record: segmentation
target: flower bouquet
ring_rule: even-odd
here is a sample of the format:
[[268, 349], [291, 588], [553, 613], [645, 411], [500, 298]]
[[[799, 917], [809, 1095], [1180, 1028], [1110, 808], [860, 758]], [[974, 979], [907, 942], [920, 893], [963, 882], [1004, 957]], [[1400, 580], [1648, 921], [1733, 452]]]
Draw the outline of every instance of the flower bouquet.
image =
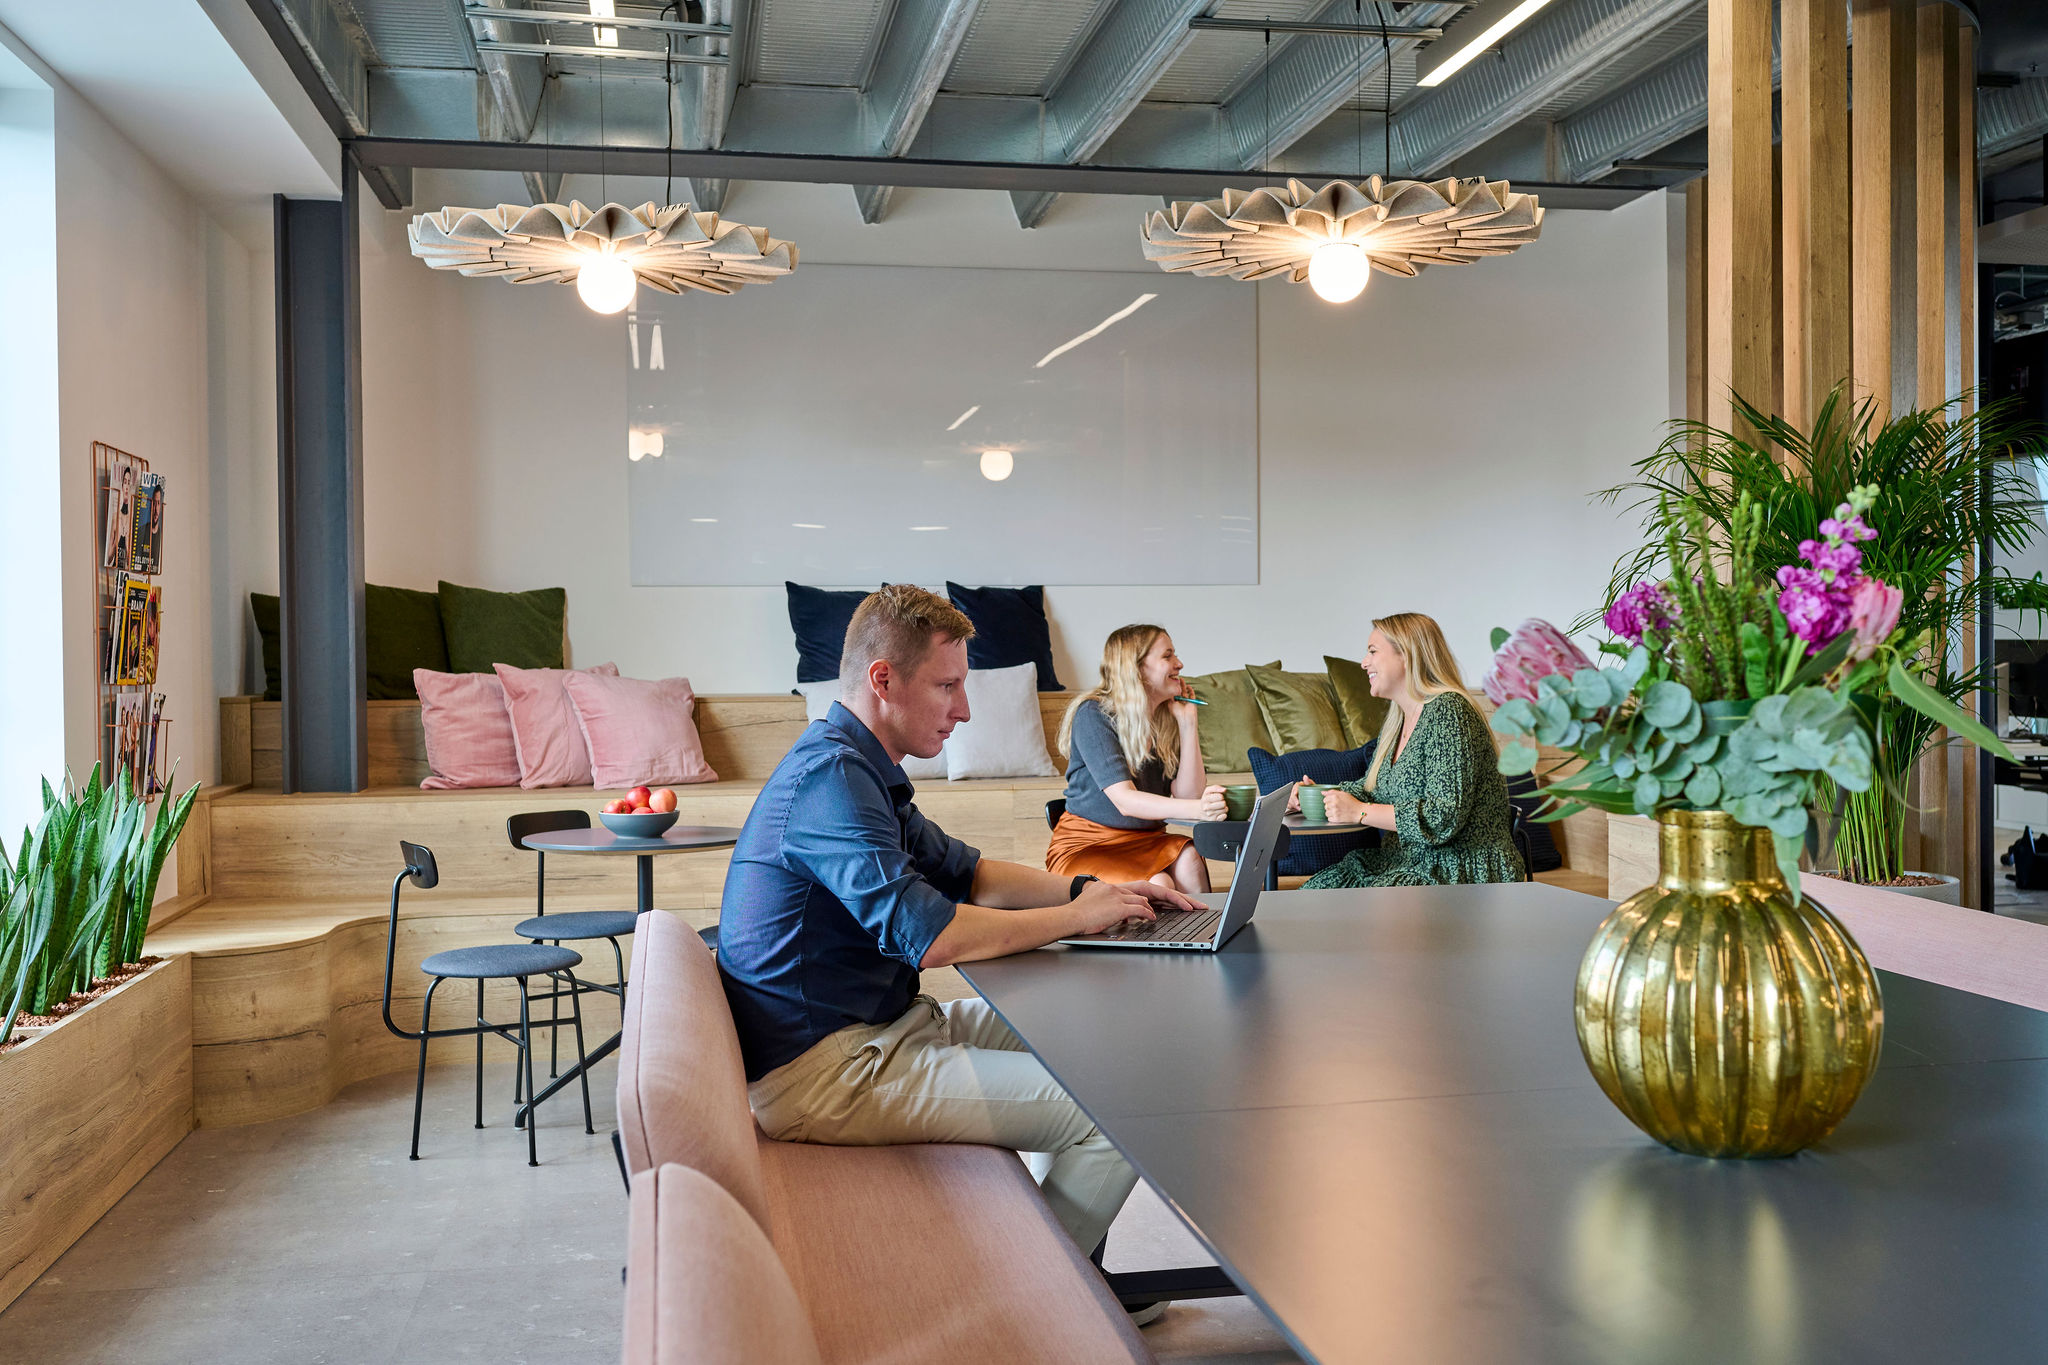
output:
[[1874, 782], [1874, 725], [1879, 702], [1888, 697], [2001, 757], [2012, 757], [1999, 739], [1923, 681], [1928, 638], [1905, 638], [1898, 626], [1903, 594], [1863, 570], [1863, 547], [1877, 535], [1863, 520], [1879, 490], [1860, 486], [1799, 545], [1800, 563], [1766, 567], [1755, 560], [1763, 511], [1742, 497], [1720, 545], [1697, 507], [1665, 498], [1656, 520], [1670, 577], [1631, 585], [1607, 607], [1603, 621], [1614, 638], [1599, 648], [1617, 662], [1596, 668], [1559, 631], [1538, 620], [1496, 635], [1497, 658], [1484, 683], [1497, 708], [1491, 724], [1503, 738], [1500, 770], [1513, 776], [1533, 771], [1542, 745], [1583, 758], [1584, 766], [1545, 788], [1551, 803], [1540, 818], [1556, 820], [1587, 808], [1652, 816], [1668, 810], [1725, 810], [1738, 824], [1771, 832], [1778, 868], [1796, 897], [1799, 854], [1815, 840], [1812, 808], [1833, 790], [1861, 793]]
[[1718, 535], [1694, 500], [1665, 497], [1654, 520], [1669, 578], [1636, 583], [1616, 595], [1604, 614], [1610, 667], [1594, 667], [1557, 631], [1536, 621], [1500, 641], [1488, 679], [1504, 774], [1532, 772], [1542, 745], [1565, 750], [1584, 763], [1548, 786], [1547, 820], [1589, 808], [1657, 817], [1660, 879], [1620, 904], [1600, 927], [1579, 966], [1574, 1019], [1588, 1067], [1612, 1102], [1643, 1131], [1681, 1151], [1709, 1157], [1790, 1155], [1825, 1136], [1846, 1115], [1877, 1065], [1884, 1019], [1877, 975], [1844, 926], [1800, 891], [1798, 858], [1813, 837], [1813, 807], [1831, 792], [1866, 792], [1877, 779], [1875, 731], [1880, 704], [1894, 701], [1996, 753], [2005, 746], [1924, 681], [1930, 638], [1899, 629], [1902, 593], [1863, 568], [1877, 488], [1860, 485], [1798, 545], [1798, 563], [1759, 562], [1763, 509], [1740, 496]]

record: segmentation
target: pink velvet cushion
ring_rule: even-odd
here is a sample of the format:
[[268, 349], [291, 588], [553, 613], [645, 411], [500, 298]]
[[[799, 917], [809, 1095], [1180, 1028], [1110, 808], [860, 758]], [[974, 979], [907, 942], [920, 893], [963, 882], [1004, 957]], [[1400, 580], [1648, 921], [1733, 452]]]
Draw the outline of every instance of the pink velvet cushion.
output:
[[714, 782], [718, 777], [704, 758], [702, 744], [693, 720], [694, 694], [686, 677], [651, 681], [577, 673], [566, 677], [565, 684], [587, 742], [593, 782], [601, 788]]
[[[591, 755], [564, 683], [573, 670], [515, 667], [500, 663], [493, 666], [503, 687], [515, 743], [521, 788], [533, 788], [588, 785], [592, 783]], [[617, 666], [608, 663], [575, 672], [617, 677]]]
[[415, 668], [412, 675], [420, 699], [424, 744], [430, 775], [419, 784], [428, 790], [518, 785], [521, 775], [504, 690], [498, 678], [491, 674], [448, 673]]

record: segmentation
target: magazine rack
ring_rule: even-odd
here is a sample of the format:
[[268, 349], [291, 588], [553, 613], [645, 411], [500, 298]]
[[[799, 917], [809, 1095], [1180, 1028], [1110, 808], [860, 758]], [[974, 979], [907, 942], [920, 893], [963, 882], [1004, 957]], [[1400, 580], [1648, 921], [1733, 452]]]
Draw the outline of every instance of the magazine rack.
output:
[[[146, 506], [140, 522], [135, 516], [134, 489], [150, 471], [148, 461], [101, 442], [93, 442], [91, 469], [95, 533], [89, 546], [94, 560], [95, 719], [99, 728], [98, 759], [110, 786], [117, 772], [127, 769], [145, 800], [161, 795], [164, 785], [163, 762], [171, 719], [163, 714], [163, 699], [156, 689], [161, 631], [161, 594], [157, 580], [162, 570], [163, 530], [161, 501], [152, 520]], [[146, 640], [132, 643], [147, 670], [124, 674], [118, 669], [126, 631], [140, 623], [145, 627]], [[144, 604], [141, 616], [130, 620], [128, 597], [139, 585]], [[135, 540], [147, 538], [147, 556], [134, 558]], [[110, 564], [117, 542], [121, 549], [118, 563]], [[123, 497], [123, 475], [132, 481]], [[163, 481], [155, 480], [160, 499]]]

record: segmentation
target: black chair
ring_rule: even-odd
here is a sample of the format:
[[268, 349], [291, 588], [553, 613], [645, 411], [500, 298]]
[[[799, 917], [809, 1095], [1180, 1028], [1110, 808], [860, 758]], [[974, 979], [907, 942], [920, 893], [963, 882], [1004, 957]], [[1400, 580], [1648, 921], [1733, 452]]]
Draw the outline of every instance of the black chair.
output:
[[[424, 1001], [420, 1031], [400, 1029], [391, 1013], [400, 892], [407, 880], [420, 889], [433, 889], [438, 883], [437, 864], [429, 848], [400, 840], [405, 865], [392, 882], [383, 1001], [383, 1021], [391, 1034], [420, 1042], [410, 1159], [418, 1160], [427, 1050], [429, 1039], [473, 1035], [477, 1038], [476, 1128], [483, 1128], [483, 1040], [486, 1033], [502, 1037], [520, 1050], [520, 1062], [515, 1067], [515, 1100], [535, 1094], [527, 982], [533, 977], [556, 979], [583, 961], [574, 950], [536, 943], [492, 945], [444, 950], [421, 961], [420, 970], [432, 978]], [[470, 979], [477, 983], [477, 1013], [474, 1026], [438, 1029], [431, 1027], [431, 1010], [438, 987], [447, 979]], [[507, 979], [517, 982], [521, 1014], [516, 1033], [509, 1025], [491, 1023], [484, 1018], [484, 982]], [[530, 1099], [514, 1118], [527, 1129], [530, 1166], [538, 1166], [533, 1105]], [[569, 989], [579, 1060], [584, 1056], [579, 993]], [[582, 1086], [587, 1133], [593, 1132], [587, 1077]]]
[[[1250, 829], [1250, 821], [1206, 821], [1196, 823], [1189, 829], [1196, 850], [1203, 858], [1235, 863], [1242, 850]], [[1277, 832], [1275, 847], [1266, 869], [1265, 890], [1278, 890], [1278, 864], [1288, 852], [1291, 840], [1290, 831], [1283, 825]]]
[[1523, 810], [1511, 804], [1511, 837], [1522, 863], [1524, 874], [1522, 881], [1534, 881], [1533, 864], [1533, 853]]
[[[512, 931], [520, 937], [537, 942], [555, 943], [603, 939], [609, 942], [615, 957], [615, 984], [588, 981], [566, 972], [570, 992], [605, 992], [624, 1000], [626, 973], [619, 938], [633, 933], [637, 916], [634, 910], [570, 911], [549, 915], [545, 907], [545, 852], [527, 849], [522, 841], [528, 836], [565, 830], [590, 829], [591, 817], [585, 810], [571, 809], [515, 814], [506, 820], [509, 843], [520, 852], [534, 852], [537, 859], [536, 916], [520, 922]], [[558, 1074], [558, 1032], [551, 1036], [549, 1074], [551, 1078]], [[559, 1023], [559, 992], [552, 991], [545, 997], [551, 1004], [551, 1024]]]
[[1557, 869], [1564, 863], [1548, 825], [1538, 820], [1548, 802], [1532, 775], [1523, 774], [1507, 779], [1507, 785], [1511, 814], [1511, 838], [1523, 861], [1525, 880], [1534, 880], [1536, 873]]
[[1049, 829], [1056, 829], [1059, 820], [1066, 810], [1066, 800], [1062, 797], [1049, 799], [1045, 804], [1045, 816]]

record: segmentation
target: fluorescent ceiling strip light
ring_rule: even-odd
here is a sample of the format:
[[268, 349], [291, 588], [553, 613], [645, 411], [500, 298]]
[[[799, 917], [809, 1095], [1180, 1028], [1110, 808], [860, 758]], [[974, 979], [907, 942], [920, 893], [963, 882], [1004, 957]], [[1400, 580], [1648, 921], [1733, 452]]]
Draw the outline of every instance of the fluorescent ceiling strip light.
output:
[[955, 430], [971, 418], [979, 409], [980, 405], [973, 405], [952, 422], [946, 429], [949, 432]]
[[1099, 335], [1118, 322], [1128, 317], [1158, 296], [1147, 292], [1139, 296], [1134, 302], [1105, 319], [1100, 323], [1051, 351], [1037, 362], [1034, 368], [1042, 368], [1061, 355]]
[[1483, 52], [1493, 47], [1507, 34], [1547, 4], [1549, 0], [1523, 0], [1503, 17], [1479, 33], [1471, 41], [1417, 81], [1418, 86], [1434, 87], [1446, 81]]
[[[589, 0], [589, 11], [593, 18], [615, 18], [615, 9], [614, 0]], [[613, 27], [594, 27], [595, 45], [607, 47], [618, 47], [618, 30]]]

